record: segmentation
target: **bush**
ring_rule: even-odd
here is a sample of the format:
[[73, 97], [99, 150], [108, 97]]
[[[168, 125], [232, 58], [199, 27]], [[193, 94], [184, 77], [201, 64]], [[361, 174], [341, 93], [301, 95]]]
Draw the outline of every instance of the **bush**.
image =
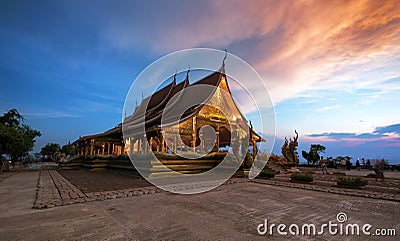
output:
[[333, 175], [346, 176], [346, 173], [342, 172], [333, 172]]
[[363, 179], [358, 177], [354, 178], [350, 178], [340, 177], [337, 180], [337, 184], [338, 186], [354, 188], [361, 188], [366, 185], [369, 183], [367, 181]]
[[291, 180], [291, 181], [298, 182], [312, 182], [314, 177], [313, 177], [311, 173], [294, 173], [290, 176]]
[[253, 159], [249, 151], [246, 154], [246, 155], [243, 162], [243, 167], [247, 169], [251, 168], [253, 164]]
[[[225, 152], [218, 152], [210, 153], [204, 156], [201, 154], [196, 153], [186, 154], [185, 157], [175, 154], [164, 153], [158, 152], [153, 153], [155, 154], [158, 159], [167, 160], [183, 160], [188, 159], [187, 156], [190, 159], [209, 160], [222, 160], [226, 157], [227, 153]], [[134, 155], [144, 155], [142, 154], [131, 154]]]
[[368, 178], [376, 178], [376, 174], [372, 173], [369, 174], [365, 176]]
[[275, 176], [275, 172], [272, 170], [267, 169], [263, 169], [259, 175], [259, 177], [266, 178], [274, 178]]

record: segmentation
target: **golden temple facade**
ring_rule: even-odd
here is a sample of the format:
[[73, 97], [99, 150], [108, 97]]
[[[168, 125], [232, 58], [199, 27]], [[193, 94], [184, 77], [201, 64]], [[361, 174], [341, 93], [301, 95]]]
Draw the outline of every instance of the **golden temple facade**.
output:
[[[232, 96], [223, 64], [220, 70], [212, 73], [205, 77], [191, 84], [189, 82], [189, 70], [183, 82], [177, 83], [175, 74], [173, 82], [157, 91], [152, 95], [143, 99], [140, 105], [136, 107], [132, 115], [125, 118], [123, 123], [112, 129], [100, 134], [82, 137], [73, 143], [77, 148], [77, 155], [114, 155], [140, 153], [145, 154], [150, 152], [167, 153], [179, 153], [186, 152], [203, 153], [218, 152], [223, 148], [230, 147], [239, 141], [246, 139], [246, 143], [253, 148], [254, 156], [257, 148], [256, 142], [264, 141], [253, 129], [237, 106]], [[195, 98], [197, 104], [187, 108], [186, 103], [191, 101]], [[195, 96], [189, 90], [197, 90]], [[204, 91], [197, 91], [201, 87], [205, 87]]]

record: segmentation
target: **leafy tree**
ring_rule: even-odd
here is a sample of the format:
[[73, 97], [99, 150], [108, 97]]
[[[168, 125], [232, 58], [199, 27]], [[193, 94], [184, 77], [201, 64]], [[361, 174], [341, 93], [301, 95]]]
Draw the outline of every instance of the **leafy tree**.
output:
[[34, 157], [36, 161], [41, 159], [42, 155], [41, 156], [40, 152], [36, 152], [35, 154], [34, 152]]
[[320, 154], [321, 152], [324, 153], [326, 149], [326, 147], [319, 144], [312, 144], [310, 147], [310, 148], [309, 152], [308, 152], [304, 150], [302, 152], [302, 156], [307, 160], [308, 164], [312, 163], [313, 164], [317, 164], [320, 159]]
[[47, 143], [43, 148], [42, 146], [41, 152], [42, 156], [49, 158], [53, 160], [55, 159], [55, 156], [56, 152], [60, 151], [60, 145], [55, 143]]
[[0, 116], [0, 156], [5, 154], [10, 156], [12, 162], [17, 161], [28, 155], [29, 151], [33, 149], [35, 141], [34, 138], [41, 136], [40, 132], [31, 128], [30, 126], [25, 123], [22, 115], [15, 109], [11, 109], [2, 116]]
[[70, 144], [71, 143], [69, 143], [65, 145], [61, 148], [61, 152], [65, 154], [67, 157], [70, 156], [74, 155], [75, 153], [75, 146]]

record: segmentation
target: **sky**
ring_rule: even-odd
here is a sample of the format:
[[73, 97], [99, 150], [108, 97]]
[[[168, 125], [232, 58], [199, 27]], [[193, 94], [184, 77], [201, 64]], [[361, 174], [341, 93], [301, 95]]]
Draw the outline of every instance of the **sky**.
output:
[[399, 112], [400, 94], [400, 1], [311, 1], [307, 0], [259, 1], [121, 1], [47, 1], [1, 0], [0, 8], [0, 112], [3, 113], [12, 108], [17, 108], [31, 127], [41, 131], [42, 136], [36, 140], [35, 152], [49, 142], [64, 144], [85, 135], [102, 132], [113, 127], [121, 122], [123, 105], [131, 83], [145, 67], [166, 54], [188, 48], [208, 48], [225, 49], [249, 63], [259, 74], [267, 87], [276, 111], [276, 128], [277, 140], [273, 151], [278, 154], [284, 138], [294, 136], [294, 128], [299, 132], [299, 151], [308, 149], [311, 143], [320, 143], [327, 147], [326, 156], [348, 155], [357, 158], [385, 158], [392, 162], [400, 163], [400, 116]]

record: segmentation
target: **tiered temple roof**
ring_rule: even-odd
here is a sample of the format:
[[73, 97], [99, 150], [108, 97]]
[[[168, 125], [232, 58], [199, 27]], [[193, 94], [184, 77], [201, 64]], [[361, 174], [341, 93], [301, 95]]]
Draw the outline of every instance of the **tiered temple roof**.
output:
[[[143, 130], [146, 130], [146, 133], [153, 132], [160, 136], [159, 132], [161, 129], [161, 121], [163, 117], [163, 113], [168, 113], [172, 108], [174, 113], [184, 113], [177, 118], [182, 122], [197, 115], [207, 103], [208, 100], [215, 94], [217, 89], [221, 88], [230, 95], [230, 107], [242, 121], [238, 123], [242, 128], [246, 128], [251, 131], [251, 136], [249, 139], [254, 143], [264, 141], [248, 124], [246, 119], [240, 112], [232, 98], [225, 72], [224, 63], [220, 70], [212, 73], [205, 77], [191, 84], [190, 85], [188, 72], [184, 81], [177, 83], [176, 79], [176, 75], [171, 83], [157, 91], [150, 96], [143, 99], [140, 105], [136, 107], [132, 115], [125, 118], [123, 127], [124, 134], [131, 136], [138, 134], [143, 138]], [[112, 149], [117, 146], [117, 154], [121, 154], [127, 151], [123, 146], [122, 135], [122, 124], [103, 133], [82, 137], [75, 141], [74, 144], [81, 147], [79, 154], [88, 154], [90, 148], [90, 154], [101, 153], [114, 154], [114, 151], [103, 151], [107, 146]], [[190, 87], [200, 86], [201, 85], [209, 86], [206, 91], [200, 91], [193, 96], [184, 96], [189, 94], [183, 90]], [[191, 107], [186, 110], [182, 100], [187, 98], [194, 99], [195, 103], [202, 103]], [[165, 123], [165, 118], [162, 124], [168, 126], [168, 120], [177, 119], [170, 115]], [[173, 101], [175, 103], [168, 103]]]

